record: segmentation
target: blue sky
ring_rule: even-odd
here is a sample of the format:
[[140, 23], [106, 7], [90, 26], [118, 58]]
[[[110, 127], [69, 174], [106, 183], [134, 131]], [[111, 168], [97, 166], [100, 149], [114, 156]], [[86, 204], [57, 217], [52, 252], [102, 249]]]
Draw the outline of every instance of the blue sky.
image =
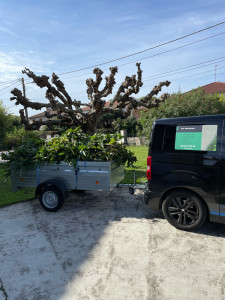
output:
[[[137, 1], [119, 0], [109, 1], [105, 0], [63, 1], [0, 0], [0, 99], [6, 107], [10, 107], [10, 112], [17, 114], [21, 106], [12, 106], [13, 102], [9, 101], [11, 88], [21, 83], [17, 82], [10, 87], [4, 83], [24, 76], [27, 83], [26, 88], [27, 98], [44, 102], [45, 91], [38, 88], [20, 72], [26, 66], [38, 75], [51, 75], [53, 71], [58, 74], [98, 64], [143, 50], [215, 24], [225, 21], [225, 2], [220, 0], [174, 1], [159, 1], [141, 0]], [[135, 62], [139, 60], [142, 64], [144, 85], [137, 97], [146, 95], [159, 81], [168, 79], [172, 82], [170, 88], [164, 88], [163, 92], [173, 93], [179, 90], [183, 92], [215, 81], [215, 65], [217, 65], [217, 81], [225, 82], [225, 34], [219, 34], [225, 31], [225, 24], [168, 45], [122, 60], [102, 66], [105, 75], [109, 75], [108, 68], [116, 65], [120, 68], [116, 78], [117, 85], [122, 82], [126, 75], [133, 75], [136, 71]], [[61, 78], [71, 96], [87, 103], [85, 80], [92, 76], [92, 68], [88, 70], [62, 75]], [[209, 65], [199, 65], [198, 68], [192, 70], [180, 69], [210, 60], [216, 60]], [[172, 71], [177, 69], [181, 73], [161, 75], [153, 79], [152, 76]], [[200, 42], [196, 41], [210, 37], [217, 34], [221, 35]], [[183, 47], [166, 53], [161, 53], [178, 47]], [[35, 114], [39, 112], [29, 110], [29, 115]], [[197, 43], [187, 46], [182, 46], [193, 42]]]

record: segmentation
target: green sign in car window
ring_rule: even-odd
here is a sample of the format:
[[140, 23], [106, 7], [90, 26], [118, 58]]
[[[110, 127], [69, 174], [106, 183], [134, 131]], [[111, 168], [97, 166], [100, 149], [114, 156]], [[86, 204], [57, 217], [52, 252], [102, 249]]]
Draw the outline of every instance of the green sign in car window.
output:
[[205, 151], [216, 151], [217, 137], [217, 125], [184, 125], [180, 126], [176, 126], [175, 150], [184, 150]]

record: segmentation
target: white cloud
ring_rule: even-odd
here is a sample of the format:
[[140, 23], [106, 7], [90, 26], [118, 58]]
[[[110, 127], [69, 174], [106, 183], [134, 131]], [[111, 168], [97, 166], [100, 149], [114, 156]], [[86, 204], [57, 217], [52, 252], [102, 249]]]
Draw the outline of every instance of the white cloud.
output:
[[204, 25], [205, 23], [204, 19], [199, 16], [195, 15], [197, 16], [192, 15], [194, 16], [189, 16], [187, 19], [187, 23], [191, 23], [189, 24], [197, 26], [201, 25]]
[[132, 15], [128, 16], [124, 16], [115, 20], [117, 23], [124, 23], [129, 22], [136, 21], [140, 18], [139, 17], [135, 15]]
[[[0, 53], [0, 82], [4, 82], [11, 81], [24, 77], [25, 79], [29, 79], [27, 83], [31, 81], [28, 77], [21, 72], [24, 67], [28, 67], [37, 74], [50, 74], [53, 72], [48, 68], [54, 64], [54, 60], [45, 60], [40, 57], [36, 54], [29, 51], [24, 53], [17, 51], [13, 51], [6, 53], [2, 51]], [[3, 90], [0, 93], [0, 100], [3, 100], [4, 107], [10, 107], [10, 111], [18, 115], [18, 112], [21, 106], [12, 106], [9, 100], [12, 95], [10, 92], [15, 86], [21, 90], [22, 90], [21, 82], [20, 84], [19, 82], [12, 85], [12, 83], [2, 84], [1, 89]], [[27, 84], [26, 87], [27, 97], [33, 99], [44, 99], [45, 91], [41, 89], [34, 84]]]
[[37, 27], [32, 27], [28, 30], [31, 32], [33, 32], [31, 33], [35, 35], [38, 34], [42, 34], [47, 35], [45, 34], [49, 35], [50, 33], [50, 32], [49, 28], [48, 28], [44, 26], [35, 26]]
[[0, 31], [1, 31], [11, 36], [16, 37], [17, 37], [13, 32], [6, 28], [2, 27], [0, 27]]
[[21, 66], [17, 64], [13, 56], [5, 54], [6, 53], [0, 52], [0, 76], [2, 81], [11, 80], [15, 80], [13, 79], [17, 78], [17, 74], [22, 70]]
[[0, 52], [0, 76], [2, 81], [10, 80], [14, 80], [16, 78], [21, 77], [23, 76], [21, 72], [24, 68], [25, 67], [27, 67], [33, 70], [37, 73], [40, 73], [45, 74], [51, 72], [48, 67], [53, 65], [55, 62], [52, 60], [46, 61], [42, 60], [39, 56], [38, 58], [33, 51], [29, 51], [26, 53], [21, 52], [17, 51], [13, 51], [8, 53]]

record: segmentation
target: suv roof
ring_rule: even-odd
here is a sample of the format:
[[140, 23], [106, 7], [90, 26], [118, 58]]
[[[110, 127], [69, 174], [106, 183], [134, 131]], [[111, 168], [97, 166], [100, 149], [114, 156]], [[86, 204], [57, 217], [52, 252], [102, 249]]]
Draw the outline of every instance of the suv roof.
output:
[[154, 122], [157, 124], [171, 124], [178, 123], [191, 122], [198, 121], [215, 120], [213, 119], [218, 120], [225, 119], [225, 114], [219, 114], [215, 115], [208, 115], [196, 116], [186, 117], [172, 118], [162, 119], [158, 119]]

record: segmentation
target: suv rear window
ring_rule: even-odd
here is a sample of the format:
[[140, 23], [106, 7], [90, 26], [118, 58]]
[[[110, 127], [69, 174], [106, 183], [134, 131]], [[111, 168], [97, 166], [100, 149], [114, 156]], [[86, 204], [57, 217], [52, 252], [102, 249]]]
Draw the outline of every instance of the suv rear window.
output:
[[176, 126], [175, 148], [175, 150], [182, 150], [203, 151], [216, 151], [217, 139], [217, 134], [218, 126], [216, 125], [183, 125], [181, 126]]
[[196, 152], [202, 151], [206, 152], [210, 151], [214, 152], [217, 151], [217, 139], [218, 125], [201, 125], [197, 124], [193, 125], [187, 124], [189, 125], [185, 125], [171, 125], [166, 128], [164, 133], [163, 150], [167, 152], [173, 152], [194, 151], [198, 151]]

